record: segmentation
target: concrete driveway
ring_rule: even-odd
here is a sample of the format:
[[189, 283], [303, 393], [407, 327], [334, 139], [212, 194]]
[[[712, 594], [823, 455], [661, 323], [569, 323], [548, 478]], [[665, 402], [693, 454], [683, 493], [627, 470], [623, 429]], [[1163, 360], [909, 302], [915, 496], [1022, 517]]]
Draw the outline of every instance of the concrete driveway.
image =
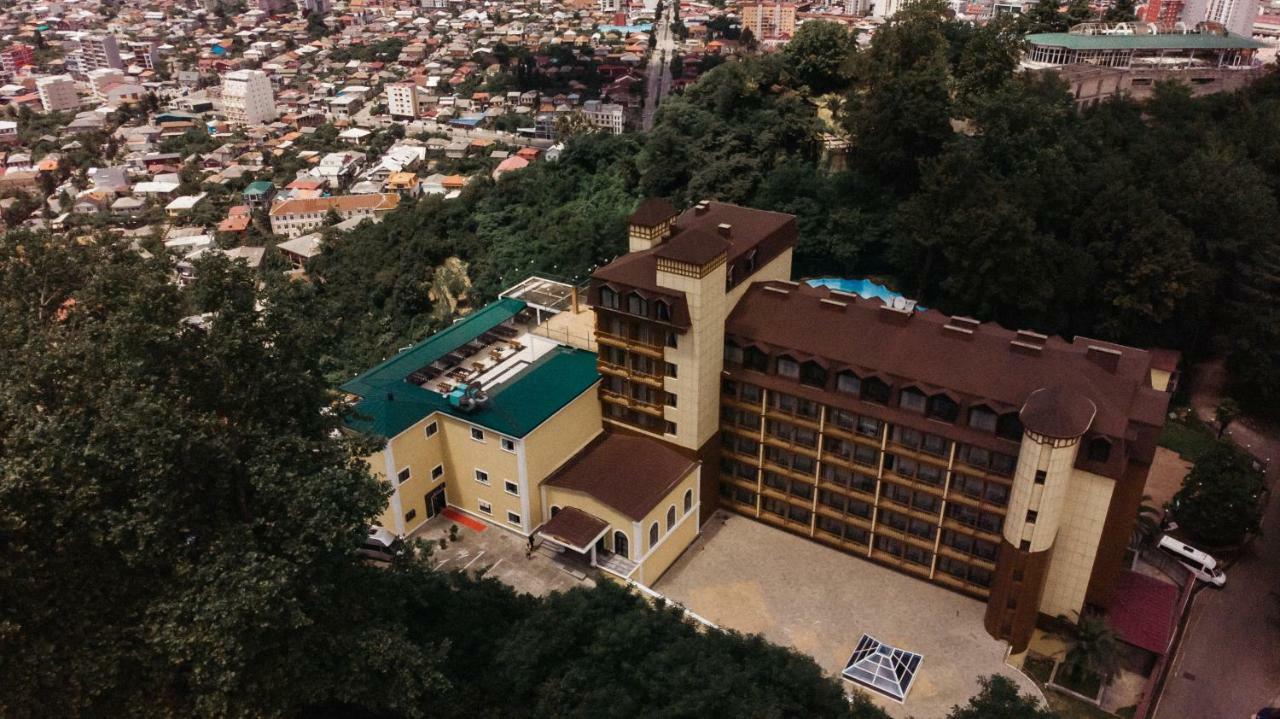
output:
[[653, 588], [722, 627], [754, 633], [812, 656], [827, 673], [838, 677], [862, 633], [924, 656], [920, 671], [904, 706], [874, 693], [872, 697], [894, 717], [942, 719], [954, 704], [961, 704], [978, 691], [978, 676], [1000, 673], [1012, 678], [1024, 691], [1042, 696], [1031, 680], [1003, 663], [1007, 645], [990, 637], [983, 627], [983, 603], [748, 519], [720, 511], [704, 526], [702, 535]]
[[[1265, 705], [1280, 705], [1280, 548], [1280, 498], [1276, 497], [1279, 461], [1269, 462], [1267, 479], [1273, 493], [1262, 522], [1262, 535], [1255, 540], [1237, 563], [1227, 569], [1227, 585], [1221, 590], [1201, 589], [1193, 601], [1183, 640], [1178, 649], [1157, 708], [1156, 719], [1244, 719]], [[1198, 416], [1210, 421], [1219, 400], [1222, 374], [1220, 363], [1201, 368], [1191, 402]], [[1280, 460], [1280, 441], [1270, 435], [1237, 421], [1227, 431], [1235, 442], [1261, 460]]]

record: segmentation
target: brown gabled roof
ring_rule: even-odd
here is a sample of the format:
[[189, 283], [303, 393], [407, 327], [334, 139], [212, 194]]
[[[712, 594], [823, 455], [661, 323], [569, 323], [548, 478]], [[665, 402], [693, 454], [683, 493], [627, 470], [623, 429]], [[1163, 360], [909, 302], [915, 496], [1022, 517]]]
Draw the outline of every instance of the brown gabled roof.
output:
[[[1145, 350], [1084, 338], [1068, 341], [1058, 337], [1044, 337], [1036, 342], [1025, 342], [1026, 335], [989, 323], [971, 323], [959, 332], [951, 317], [935, 310], [899, 312], [885, 309], [882, 302], [802, 284], [763, 281], [748, 289], [726, 321], [726, 336], [743, 345], [748, 341], [776, 353], [786, 349], [830, 359], [833, 372], [847, 367], [863, 376], [870, 373], [894, 377], [899, 388], [913, 384], [945, 389], [969, 406], [981, 404], [1023, 408], [1038, 390], [1051, 390], [1034, 401], [1023, 423], [1052, 436], [1088, 431], [1130, 441], [1133, 422], [1154, 429], [1161, 427], [1169, 396], [1150, 387], [1150, 354]], [[1114, 364], [1092, 357], [1099, 346], [1113, 352]], [[1085, 421], [1086, 402], [1097, 409], [1091, 423]]]
[[644, 437], [608, 432], [604, 432], [560, 467], [546, 482], [551, 486], [584, 493], [634, 520], [641, 520], [669, 494], [697, 465], [696, 461], [681, 454], [664, 443]]
[[608, 524], [603, 520], [575, 507], [567, 506], [558, 510], [554, 516], [538, 528], [537, 532], [559, 543], [568, 545], [579, 550], [589, 550], [599, 536], [608, 529]]
[[630, 224], [646, 227], [654, 227], [676, 216], [677, 210], [668, 200], [661, 198], [645, 198], [631, 215]]
[[705, 265], [720, 256], [726, 254], [731, 243], [724, 237], [700, 228], [694, 228], [679, 233], [670, 240], [658, 246], [656, 256], [662, 258], [699, 266]]

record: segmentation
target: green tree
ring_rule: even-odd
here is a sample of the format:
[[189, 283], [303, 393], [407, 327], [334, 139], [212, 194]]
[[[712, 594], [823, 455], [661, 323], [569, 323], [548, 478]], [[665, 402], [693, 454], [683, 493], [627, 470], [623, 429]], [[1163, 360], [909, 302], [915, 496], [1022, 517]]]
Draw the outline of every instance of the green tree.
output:
[[1261, 499], [1265, 486], [1261, 473], [1253, 469], [1249, 457], [1226, 442], [1220, 442], [1216, 447], [1200, 459], [1188, 474], [1171, 503], [1174, 519], [1194, 539], [1215, 547], [1238, 544], [1259, 528], [1262, 512]]
[[1061, 0], [1037, 0], [1022, 17], [1027, 33], [1062, 32], [1068, 30], [1068, 20], [1063, 11]]
[[1113, 0], [1109, 8], [1103, 13], [1103, 21], [1112, 23], [1119, 22], [1130, 22], [1134, 20], [1136, 15], [1136, 11], [1135, 0]]
[[1073, 27], [1079, 24], [1092, 21], [1095, 16], [1090, 0], [1069, 0], [1065, 11], [1067, 26], [1068, 28]]
[[982, 689], [963, 706], [953, 706], [946, 719], [1055, 719], [1057, 715], [1047, 708], [1041, 706], [1038, 699], [1030, 694], [1020, 695], [1016, 684], [1005, 676], [999, 675], [992, 675], [978, 678]]
[[1217, 437], [1221, 439], [1228, 426], [1240, 416], [1240, 405], [1233, 399], [1229, 397], [1223, 399], [1215, 409], [1215, 420], [1218, 424]]
[[843, 25], [831, 22], [818, 21], [802, 23], [783, 51], [790, 72], [794, 74], [799, 84], [807, 87], [815, 96], [842, 89], [847, 86], [851, 63], [857, 47], [853, 36]]

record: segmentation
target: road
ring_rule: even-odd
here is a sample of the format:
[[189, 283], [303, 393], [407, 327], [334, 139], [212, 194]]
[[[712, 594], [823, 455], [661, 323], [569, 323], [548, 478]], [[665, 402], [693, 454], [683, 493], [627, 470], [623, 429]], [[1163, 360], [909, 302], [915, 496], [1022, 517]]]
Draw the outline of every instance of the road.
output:
[[671, 27], [674, 17], [673, 8], [678, 0], [666, 0], [663, 5], [662, 12], [655, 22], [656, 42], [651, 52], [646, 72], [646, 98], [642, 118], [642, 129], [646, 131], [652, 128], [657, 109], [671, 89], [672, 83], [670, 65], [676, 46]]
[[[1280, 705], [1280, 498], [1275, 480], [1280, 479], [1280, 441], [1238, 421], [1227, 428], [1234, 440], [1260, 459], [1273, 459], [1268, 468], [1268, 480], [1273, 492], [1262, 523], [1263, 532], [1246, 551], [1244, 556], [1227, 570], [1227, 584], [1222, 590], [1204, 589], [1194, 598], [1183, 641], [1178, 649], [1157, 710], [1156, 719], [1244, 719], [1265, 705]], [[1221, 396], [1221, 364], [1202, 366], [1192, 398], [1193, 407], [1200, 418], [1210, 420]]]

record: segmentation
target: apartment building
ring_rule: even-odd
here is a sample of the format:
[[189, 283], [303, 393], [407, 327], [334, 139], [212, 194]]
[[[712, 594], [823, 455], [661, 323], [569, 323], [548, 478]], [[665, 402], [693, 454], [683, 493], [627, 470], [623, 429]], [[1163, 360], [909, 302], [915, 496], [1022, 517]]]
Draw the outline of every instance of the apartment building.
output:
[[94, 70], [106, 68], [123, 69], [125, 66], [120, 54], [118, 43], [115, 37], [111, 35], [84, 35], [79, 42], [79, 50], [75, 53], [78, 63], [79, 71], [86, 74]]
[[796, 23], [796, 6], [791, 3], [758, 1], [750, 4], [744, 4], [741, 9], [743, 29], [749, 29], [757, 40], [787, 39], [794, 35]]
[[88, 80], [94, 99], [101, 102], [107, 98], [108, 90], [113, 86], [123, 84], [126, 79], [124, 72], [113, 68], [101, 68], [88, 72]]
[[46, 112], [53, 112], [77, 109], [80, 105], [77, 82], [68, 75], [59, 75], [39, 78], [36, 82], [37, 91], [42, 105]]
[[382, 194], [346, 195], [318, 198], [289, 199], [272, 206], [269, 212], [272, 233], [283, 235], [293, 238], [322, 228], [330, 211], [334, 211], [343, 220], [355, 218], [377, 218], [399, 206], [400, 194]]
[[274, 95], [270, 80], [264, 71], [256, 70], [237, 70], [228, 73], [223, 77], [221, 100], [222, 111], [229, 123], [243, 125], [257, 125], [269, 123], [279, 116], [274, 103]]
[[584, 103], [583, 110], [584, 117], [595, 127], [613, 134], [620, 134], [624, 131], [625, 119], [625, 110], [621, 104], [604, 103], [598, 100], [589, 100]]
[[[393, 490], [379, 523], [399, 534], [411, 533], [437, 514], [461, 513], [524, 537], [536, 537], [561, 549], [564, 554], [622, 581], [653, 583], [698, 534], [700, 464], [674, 449], [648, 439], [604, 431], [597, 392], [599, 378], [595, 354], [536, 334], [540, 318], [557, 311], [510, 295], [477, 311], [341, 386], [354, 399], [349, 430], [385, 439], [383, 447], [368, 458], [371, 467]], [[643, 465], [630, 460], [644, 455]]]
[[16, 43], [0, 51], [0, 70], [11, 74], [23, 67], [34, 65], [34, 48], [21, 43]]
[[386, 86], [386, 100], [388, 113], [393, 117], [408, 119], [416, 118], [418, 113], [417, 87], [412, 83], [391, 83]]
[[1150, 352], [1080, 337], [1072, 341], [917, 309], [904, 299], [889, 303], [788, 281], [796, 229], [790, 216], [704, 201], [681, 215], [664, 202], [643, 203], [631, 220], [631, 252], [594, 273], [589, 294], [596, 316], [603, 420], [620, 430], [667, 443], [703, 464], [703, 514], [718, 506], [987, 602], [985, 628], [1021, 653], [1040, 617], [1074, 616], [1087, 606], [1108, 607], [1167, 407], [1166, 373], [1155, 370]]

